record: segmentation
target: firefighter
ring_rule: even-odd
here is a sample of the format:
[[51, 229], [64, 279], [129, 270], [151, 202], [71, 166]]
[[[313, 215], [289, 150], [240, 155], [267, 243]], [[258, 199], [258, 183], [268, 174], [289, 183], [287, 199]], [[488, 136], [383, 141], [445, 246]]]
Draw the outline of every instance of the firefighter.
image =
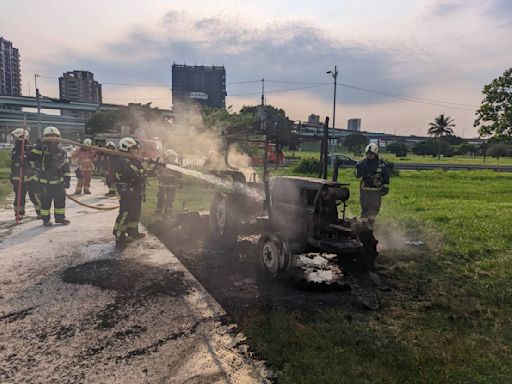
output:
[[[52, 226], [53, 224], [50, 220], [50, 211], [53, 200], [55, 222], [63, 225], [67, 225], [71, 222], [65, 218], [65, 201], [66, 197], [65, 190], [70, 187], [70, 180], [71, 176], [68, 158], [66, 152], [61, 148], [59, 143], [55, 141], [38, 141], [36, 145], [31, 150], [29, 158], [35, 162], [39, 197], [41, 201], [41, 214], [44, 226]], [[49, 126], [44, 129], [43, 134], [44, 138], [61, 138], [59, 130], [55, 127]]]
[[360, 191], [361, 217], [372, 227], [378, 214], [380, 209], [382, 196], [385, 196], [389, 191], [389, 173], [385, 162], [379, 158], [378, 151], [378, 145], [371, 143], [365, 147], [366, 156], [362, 161], [358, 162], [356, 169], [356, 177], [361, 178]]
[[[139, 233], [138, 227], [141, 211], [141, 206], [143, 198], [146, 180], [146, 172], [141, 162], [138, 159], [119, 156], [115, 160], [114, 171], [115, 169], [115, 182], [117, 190], [120, 196], [120, 204], [119, 213], [116, 219], [113, 232], [116, 238], [116, 246], [122, 246], [134, 240], [145, 237], [145, 233]], [[137, 141], [130, 137], [125, 137], [120, 140], [118, 147], [119, 151], [137, 156], [139, 155], [139, 147]]]
[[[109, 189], [105, 196], [116, 196], [115, 181], [115, 173], [114, 168], [115, 156], [108, 154], [104, 154], [102, 158], [104, 163], [102, 168], [105, 170], [105, 180], [106, 184]], [[114, 151], [116, 150], [115, 144], [110, 140], [106, 145], [106, 149]]]
[[90, 187], [93, 172], [95, 168], [94, 163], [96, 156], [95, 151], [91, 148], [87, 148], [88, 146], [92, 146], [92, 139], [86, 138], [83, 143], [84, 147], [83, 146], [76, 149], [75, 150], [72, 155], [72, 159], [77, 162], [78, 166], [76, 173], [77, 179], [78, 179], [74, 195], [78, 195], [82, 193], [82, 188], [85, 194], [91, 194]]
[[[168, 169], [164, 167], [157, 167], [157, 176], [159, 183], [159, 187], [157, 197], [156, 213], [171, 213], [177, 188], [181, 187], [182, 180], [181, 175], [179, 172]], [[178, 165], [176, 162], [177, 157], [177, 153], [171, 149], [170, 149], [165, 152], [165, 162], [169, 164]]]
[[[25, 204], [27, 192], [35, 208], [38, 220], [41, 218], [40, 209], [40, 202], [36, 192], [35, 169], [35, 165], [29, 158], [31, 148], [29, 138], [29, 133], [26, 129], [18, 128], [10, 133], [16, 141], [11, 154], [11, 165], [10, 180], [13, 186], [15, 196], [14, 205], [15, 215], [17, 215], [19, 210], [19, 217], [22, 218], [25, 214]], [[22, 179], [21, 186], [21, 191], [19, 191], [20, 170]]]

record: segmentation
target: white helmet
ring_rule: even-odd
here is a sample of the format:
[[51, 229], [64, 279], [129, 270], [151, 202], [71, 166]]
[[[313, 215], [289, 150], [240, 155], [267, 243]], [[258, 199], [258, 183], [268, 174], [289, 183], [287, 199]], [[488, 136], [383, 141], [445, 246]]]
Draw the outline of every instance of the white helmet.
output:
[[105, 148], [111, 147], [115, 148], [115, 144], [111, 141], [110, 141], [106, 143]]
[[376, 144], [372, 143], [371, 143], [367, 145], [365, 149], [365, 153], [371, 153], [378, 154], [379, 150], [378, 146]]
[[93, 146], [91, 145], [93, 144], [91, 139], [90, 138], [86, 138], [83, 142], [83, 145], [89, 146]]
[[139, 145], [138, 144], [136, 140], [130, 137], [124, 137], [126, 138], [122, 138], [119, 142], [119, 150], [127, 152], [130, 148], [136, 147]]
[[170, 149], [168, 149], [165, 153], [165, 159], [172, 161], [176, 159], [177, 155], [177, 154], [174, 150]]
[[10, 134], [18, 140], [28, 140], [29, 136], [29, 131], [26, 129], [22, 128], [18, 128], [10, 132], [12, 133]]
[[43, 134], [44, 137], [49, 136], [55, 136], [60, 138], [61, 136], [60, 132], [56, 127], [52, 126], [49, 126], [44, 129]]

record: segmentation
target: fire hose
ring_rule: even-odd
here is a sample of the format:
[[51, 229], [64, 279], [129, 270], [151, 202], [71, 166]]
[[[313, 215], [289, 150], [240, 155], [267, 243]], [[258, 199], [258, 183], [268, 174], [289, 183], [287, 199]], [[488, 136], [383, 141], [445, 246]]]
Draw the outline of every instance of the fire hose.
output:
[[[145, 161], [149, 160], [143, 157], [128, 153], [121, 152], [100, 147], [89, 145], [85, 145], [81, 143], [66, 139], [56, 138], [52, 138], [48, 137], [42, 139], [42, 141], [55, 142], [59, 142], [65, 144], [70, 144], [76, 146], [95, 150], [97, 152], [101, 152], [115, 156], [136, 159], [140, 161]], [[98, 210], [102, 210], [106, 211], [111, 210], [118, 209], [119, 205], [111, 207], [103, 207], [86, 204], [66, 193], [66, 197], [78, 204], [85, 207]], [[155, 161], [151, 160], [152, 163], [160, 163]]]

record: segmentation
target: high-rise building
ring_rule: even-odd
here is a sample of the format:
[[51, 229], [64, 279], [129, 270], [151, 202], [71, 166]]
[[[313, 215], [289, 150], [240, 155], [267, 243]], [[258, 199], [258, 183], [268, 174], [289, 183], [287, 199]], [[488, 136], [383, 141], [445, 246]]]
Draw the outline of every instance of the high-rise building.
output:
[[188, 104], [194, 102], [204, 105], [217, 108], [225, 108], [226, 86], [226, 74], [224, 66], [193, 66], [174, 64], [172, 66], [172, 96], [173, 110], [179, 112], [180, 107]]
[[17, 96], [21, 96], [21, 81], [20, 58], [18, 49], [13, 47], [11, 42], [0, 37], [0, 95]]
[[308, 124], [316, 124], [316, 125], [320, 124], [320, 116], [315, 114], [312, 114], [308, 116]]
[[353, 118], [348, 120], [347, 129], [351, 131], [357, 131], [357, 132], [361, 131], [361, 119], [359, 118]]
[[[63, 76], [59, 78], [59, 88], [60, 98], [66, 100], [77, 102], [83, 102], [101, 104], [102, 102], [102, 87], [94, 78], [93, 72], [75, 70], [69, 72], [63, 73]], [[60, 115], [86, 118], [91, 116], [92, 112], [62, 110]]]

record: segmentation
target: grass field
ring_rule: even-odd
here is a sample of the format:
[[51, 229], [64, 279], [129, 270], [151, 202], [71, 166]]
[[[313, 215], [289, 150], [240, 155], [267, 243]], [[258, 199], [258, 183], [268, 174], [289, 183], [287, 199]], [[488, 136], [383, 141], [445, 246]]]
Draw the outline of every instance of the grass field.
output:
[[[404, 162], [411, 163], [435, 163], [458, 164], [473, 164], [504, 165], [512, 165], [512, 158], [503, 157], [499, 159], [487, 157], [484, 164], [483, 157], [465, 156], [442, 157], [438, 161], [437, 157], [427, 156], [420, 156], [409, 153], [406, 157], [400, 158], [388, 153], [382, 153], [381, 155], [383, 159], [398, 163]], [[287, 151], [284, 156], [291, 156], [293, 155], [300, 158], [319, 158], [319, 152], [311, 151], [294, 151], [296, 152]], [[357, 160], [362, 157], [355, 156], [351, 153], [340, 151], [335, 152], [348, 156]]]
[[6, 150], [0, 150], [0, 201], [3, 202], [5, 198], [12, 190], [11, 184], [9, 180], [10, 168], [10, 151]]
[[[378, 261], [379, 272], [393, 289], [382, 295], [382, 309], [375, 312], [354, 308], [333, 308], [312, 313], [275, 309], [254, 313], [249, 322], [240, 325], [260, 357], [274, 369], [281, 383], [512, 383], [512, 254], [510, 247], [512, 236], [510, 213], [512, 209], [511, 175], [482, 171], [412, 171], [392, 178], [390, 194], [385, 198], [377, 230], [378, 238], [386, 245]], [[209, 189], [197, 182], [179, 192], [175, 207], [180, 210], [183, 204], [191, 209], [207, 207]], [[357, 182], [349, 169], [341, 174], [343, 180], [351, 183], [350, 215], [359, 215]], [[413, 249], [405, 246], [406, 239], [425, 241], [426, 246]], [[154, 197], [149, 197], [146, 205], [147, 221], [154, 206]]]

